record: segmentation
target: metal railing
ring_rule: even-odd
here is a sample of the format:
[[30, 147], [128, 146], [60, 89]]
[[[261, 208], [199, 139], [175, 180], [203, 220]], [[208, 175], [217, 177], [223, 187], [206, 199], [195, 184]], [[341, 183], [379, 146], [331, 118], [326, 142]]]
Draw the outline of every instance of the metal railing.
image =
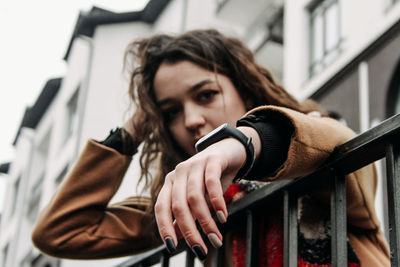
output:
[[[346, 175], [382, 158], [386, 158], [387, 199], [388, 205], [389, 236], [391, 256], [391, 265], [400, 267], [400, 175], [400, 114], [388, 119], [371, 129], [359, 135], [335, 149], [330, 158], [324, 165], [312, 174], [293, 180], [271, 183], [234, 202], [228, 206], [229, 217], [228, 223], [220, 226], [222, 232], [228, 232], [234, 226], [229, 221], [234, 222], [245, 217], [247, 227], [246, 254], [246, 266], [257, 266], [257, 250], [258, 246], [257, 223], [257, 208], [279, 195], [283, 196], [284, 266], [297, 266], [298, 245], [297, 196], [305, 193], [316, 186], [325, 186], [328, 182], [331, 189], [330, 205], [331, 215], [331, 252], [332, 266], [347, 266], [347, 249], [346, 192], [345, 179]], [[194, 255], [185, 244], [179, 244], [177, 252], [173, 255], [169, 254], [164, 245], [149, 252], [134, 256], [117, 267], [149, 266], [160, 262], [162, 266], [169, 266], [169, 258], [186, 250], [186, 267], [194, 266]], [[213, 266], [222, 266], [224, 249], [222, 247], [213, 254]], [[330, 177], [330, 179], [317, 179], [321, 177]]]

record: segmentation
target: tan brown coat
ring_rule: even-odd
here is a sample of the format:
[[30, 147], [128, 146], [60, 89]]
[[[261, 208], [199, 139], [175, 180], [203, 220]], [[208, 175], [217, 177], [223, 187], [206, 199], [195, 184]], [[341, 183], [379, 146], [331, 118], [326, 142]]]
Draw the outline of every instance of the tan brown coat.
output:
[[[146, 215], [144, 211], [149, 202], [147, 198], [131, 197], [122, 202], [109, 205], [110, 200], [117, 190], [131, 161], [131, 157], [125, 156], [90, 139], [79, 159], [40, 216], [33, 232], [32, 238], [35, 245], [44, 252], [55, 257], [82, 259], [93, 259], [125, 256], [139, 253], [162, 244], [153, 217]], [[325, 161], [335, 147], [345, 142], [355, 135], [352, 131], [333, 119], [312, 117], [285, 108], [270, 106], [266, 106], [253, 109], [250, 113], [263, 109], [282, 113], [290, 119], [294, 126], [295, 132], [290, 145], [287, 160], [284, 166], [275, 177], [265, 178], [266, 181], [295, 178], [312, 172]], [[347, 176], [347, 207], [348, 223], [351, 227], [348, 234], [349, 241], [363, 265], [367, 267], [390, 266], [388, 246], [381, 232], [374, 208], [374, 200], [377, 183], [375, 168], [371, 165]], [[322, 191], [318, 197], [327, 202], [328, 196]]]

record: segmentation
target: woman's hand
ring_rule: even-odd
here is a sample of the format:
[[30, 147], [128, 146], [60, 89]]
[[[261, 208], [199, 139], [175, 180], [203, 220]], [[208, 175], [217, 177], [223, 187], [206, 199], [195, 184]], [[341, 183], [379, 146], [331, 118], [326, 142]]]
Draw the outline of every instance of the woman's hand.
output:
[[[217, 217], [221, 223], [225, 222], [228, 215], [226, 206], [223, 195], [231, 183], [236, 174], [243, 165], [246, 159], [245, 147], [237, 140], [233, 138], [227, 138], [208, 147], [204, 150], [185, 161], [177, 165], [175, 169], [166, 176], [164, 184], [160, 192], [155, 205], [155, 214], [158, 227], [161, 237], [165, 242], [170, 251], [174, 251], [178, 238], [178, 234], [183, 236], [187, 243], [201, 260], [205, 259], [207, 252], [207, 248], [196, 226], [196, 221], [198, 222], [202, 230], [207, 236], [213, 246], [219, 248], [222, 244], [222, 236], [211, 215], [210, 209], [217, 213]], [[247, 127], [239, 127], [245, 134], [253, 137], [253, 144], [258, 156], [260, 148], [260, 141], [257, 133], [254, 129]], [[244, 131], [240, 128], [246, 128]]]

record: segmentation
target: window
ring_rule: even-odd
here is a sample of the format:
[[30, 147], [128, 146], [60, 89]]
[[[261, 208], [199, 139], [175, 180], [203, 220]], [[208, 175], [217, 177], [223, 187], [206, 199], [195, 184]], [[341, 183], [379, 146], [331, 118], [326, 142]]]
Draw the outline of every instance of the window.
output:
[[66, 133], [65, 140], [67, 140], [70, 136], [74, 134], [77, 128], [78, 124], [78, 116], [77, 109], [78, 105], [79, 87], [78, 87], [72, 96], [69, 100], [67, 104], [67, 120]]
[[3, 260], [2, 258], [3, 265], [1, 266], [6, 266], [6, 262], [8, 254], [9, 244], [7, 244], [3, 249]]
[[312, 76], [319, 72], [327, 65], [332, 62], [335, 57], [339, 54], [341, 41], [340, 24], [340, 7], [337, 0], [325, 0], [323, 1], [317, 1], [310, 7], [310, 48], [310, 76]]
[[32, 188], [31, 191], [28, 206], [27, 217], [33, 222], [35, 221], [39, 212], [39, 208], [42, 191], [42, 187], [44, 178], [44, 175], [42, 175]]
[[216, 0], [216, 4], [217, 8], [216, 9], [216, 13], [220, 12], [221, 10], [224, 6], [229, 0]]
[[249, 48], [253, 50], [256, 59], [261, 65], [266, 66], [273, 75], [278, 82], [282, 82], [283, 58], [283, 8], [276, 8], [273, 11], [271, 7], [270, 9], [267, 21], [257, 26], [253, 26], [252, 35], [247, 44]]
[[389, 87], [387, 91], [386, 102], [386, 117], [390, 117], [396, 114], [400, 114], [400, 58], [399, 58], [395, 68], [391, 76]]
[[68, 163], [64, 168], [59, 174], [55, 180], [55, 185], [57, 188], [62, 181], [67, 173], [68, 169]]
[[21, 261], [19, 265], [21, 267], [31, 267], [31, 263], [33, 256], [32, 257], [32, 253], [30, 250], [26, 255]]
[[400, 86], [399, 86], [397, 94], [397, 97], [395, 106], [394, 110], [394, 114], [400, 114]]
[[10, 213], [10, 219], [14, 214], [15, 212], [18, 199], [18, 193], [20, 185], [21, 176], [19, 177], [18, 177], [14, 183], [13, 187], [11, 208]]

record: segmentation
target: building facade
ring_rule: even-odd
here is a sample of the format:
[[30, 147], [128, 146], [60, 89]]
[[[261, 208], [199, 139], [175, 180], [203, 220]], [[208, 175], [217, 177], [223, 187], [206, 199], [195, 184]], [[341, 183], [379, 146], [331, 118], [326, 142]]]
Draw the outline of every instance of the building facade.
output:
[[[254, 0], [245, 2], [240, 0], [150, 0], [144, 10], [119, 14], [96, 8], [87, 13], [81, 13], [64, 58], [68, 64], [68, 70], [64, 77], [49, 80], [35, 104], [27, 110], [15, 140], [16, 157], [9, 168], [6, 195], [0, 229], [0, 265], [5, 267], [28, 266], [113, 266], [125, 258], [97, 261], [76, 261], [55, 259], [42, 254], [30, 242], [30, 233], [39, 212], [49, 200], [67, 172], [75, 162], [87, 139], [92, 138], [100, 140], [106, 137], [110, 129], [120, 125], [128, 118], [129, 101], [127, 92], [128, 78], [123, 69], [123, 59], [125, 48], [130, 41], [157, 33], [168, 33], [173, 34], [196, 28], [216, 28], [225, 33], [238, 37], [253, 50], [258, 61], [270, 69], [274, 76], [298, 99], [313, 98], [334, 114], [339, 114], [355, 132], [363, 132], [380, 121], [400, 111], [400, 0], [353, 0]], [[136, 156], [118, 192], [112, 200], [117, 201], [135, 193], [139, 170]], [[385, 200], [384, 179], [381, 179], [376, 205], [382, 221], [385, 226]], [[179, 267], [184, 259], [178, 258], [171, 261]]]
[[[284, 82], [286, 88], [299, 99], [313, 98], [320, 103], [329, 111], [343, 118], [350, 127], [358, 133], [365, 131], [391, 116], [400, 113], [400, 2], [395, 0], [375, 1], [371, 0], [363, 1], [344, 1], [340, 0], [310, 1], [285, 1], [285, 15]], [[376, 201], [376, 207], [384, 232], [388, 235], [388, 227], [386, 206], [386, 187], [384, 167], [385, 162], [377, 162], [378, 167], [379, 179]]]

